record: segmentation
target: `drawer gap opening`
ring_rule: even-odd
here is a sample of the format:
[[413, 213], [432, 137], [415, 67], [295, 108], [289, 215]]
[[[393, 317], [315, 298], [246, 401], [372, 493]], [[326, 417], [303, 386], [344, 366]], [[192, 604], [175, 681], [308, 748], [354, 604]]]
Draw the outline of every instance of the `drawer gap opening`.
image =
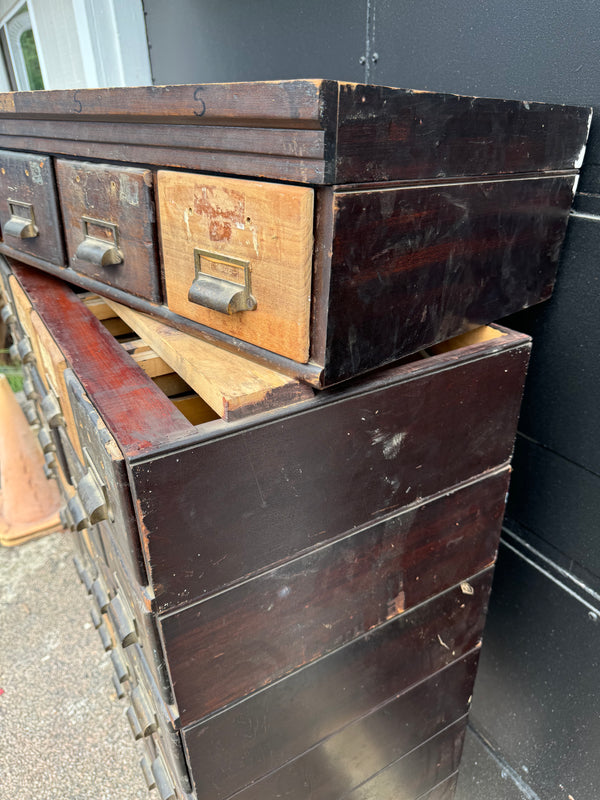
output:
[[[220, 418], [227, 421], [293, 404], [314, 397], [314, 390], [298, 380], [193, 336], [173, 328], [154, 318], [113, 301], [88, 294], [81, 298], [88, 308], [120, 343], [152, 380], [170, 397], [188, 395], [185, 400], [172, 401], [194, 425]], [[191, 395], [195, 395], [202, 400], [206, 408], [197, 400], [191, 401]]]

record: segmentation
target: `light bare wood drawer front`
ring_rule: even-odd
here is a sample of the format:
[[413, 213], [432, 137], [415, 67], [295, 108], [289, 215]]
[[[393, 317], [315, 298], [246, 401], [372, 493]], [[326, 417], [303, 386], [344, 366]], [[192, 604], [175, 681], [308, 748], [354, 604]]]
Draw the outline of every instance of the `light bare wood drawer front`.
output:
[[153, 195], [153, 175], [151, 170], [64, 160], [56, 160], [56, 169], [68, 254], [69, 266], [77, 272], [154, 302], [161, 302], [159, 270], [155, 242], [155, 213]]
[[312, 188], [194, 174], [158, 171], [158, 192], [160, 230], [167, 305], [172, 312], [301, 362], [308, 361], [313, 240], [313, 192]]
[[51, 158], [35, 154], [0, 151], [0, 221], [3, 239], [6, 244], [15, 249], [46, 260], [54, 264], [61, 265], [64, 259], [59, 217], [58, 213], [54, 172]]

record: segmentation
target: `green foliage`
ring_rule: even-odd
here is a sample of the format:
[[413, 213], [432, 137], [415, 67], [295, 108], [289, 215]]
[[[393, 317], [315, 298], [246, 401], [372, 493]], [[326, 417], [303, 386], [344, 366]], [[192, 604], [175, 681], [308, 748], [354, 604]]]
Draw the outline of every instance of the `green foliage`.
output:
[[43, 89], [44, 87], [41, 71], [34, 38], [32, 29], [30, 29], [23, 32], [20, 38], [20, 44], [22, 49], [30, 88], [34, 90]]
[[[19, 366], [8, 364], [4, 364], [0, 363], [0, 374], [5, 375], [12, 390], [16, 392], [23, 390], [23, 375], [21, 367]], [[5, 354], [9, 352], [6, 350], [0, 350], [0, 354]]]

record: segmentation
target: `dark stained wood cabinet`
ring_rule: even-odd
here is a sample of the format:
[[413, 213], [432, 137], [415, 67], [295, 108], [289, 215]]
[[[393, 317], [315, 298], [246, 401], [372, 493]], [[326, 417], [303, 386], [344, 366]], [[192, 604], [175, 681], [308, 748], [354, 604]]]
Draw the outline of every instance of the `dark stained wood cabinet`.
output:
[[587, 108], [464, 97], [325, 81], [285, 82], [0, 94], [1, 312], [26, 375], [26, 414], [38, 432], [49, 477], [57, 478], [64, 500], [62, 523], [72, 532], [78, 573], [90, 599], [91, 618], [113, 667], [113, 685], [139, 746], [146, 785], [163, 800], [451, 800], [454, 791], [505, 503], [516, 424], [530, 348], [529, 338], [490, 322], [550, 295], [590, 122]]
[[480, 646], [506, 493], [512, 447], [530, 345], [529, 338], [497, 326], [479, 330], [363, 378], [277, 406], [267, 399], [233, 420], [208, 417], [195, 425], [178, 410], [179, 394], [168, 396], [131, 355], [144, 345], [97, 316], [87, 295], [44, 273], [13, 261], [3, 266], [2, 311], [31, 379], [30, 403], [40, 429], [48, 430], [47, 471], [58, 479], [65, 501], [63, 520], [73, 533], [77, 568], [90, 599], [92, 619], [114, 668], [113, 688], [123, 700], [149, 787], [164, 799], [271, 798], [449, 800], [453, 793]]
[[[551, 291], [591, 119], [590, 108], [470, 97], [321, 80], [0, 94], [0, 173], [13, 173], [9, 190], [0, 176], [0, 221], [6, 229], [0, 252], [108, 297], [317, 387], [332, 386], [547, 298]], [[32, 213], [41, 221], [36, 235], [23, 239], [11, 232], [9, 198], [26, 224]], [[15, 161], [43, 165], [48, 175], [41, 187], [31, 185], [33, 173], [14, 168]], [[40, 224], [51, 211], [53, 224]], [[54, 160], [58, 195], [54, 194]]]

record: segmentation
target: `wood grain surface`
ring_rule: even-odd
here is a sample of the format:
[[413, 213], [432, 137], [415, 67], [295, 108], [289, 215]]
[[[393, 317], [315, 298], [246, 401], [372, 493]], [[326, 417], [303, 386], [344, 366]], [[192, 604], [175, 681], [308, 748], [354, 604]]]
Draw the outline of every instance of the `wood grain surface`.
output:
[[324, 365], [324, 384], [333, 383], [446, 339], [476, 325], [485, 324], [551, 296], [576, 181], [574, 176], [538, 178], [337, 192], [329, 196], [331, 210], [320, 209], [325, 240], [317, 255], [316, 271], [327, 276], [321, 279], [322, 292], [313, 297], [315, 337], [311, 358]]
[[[159, 609], [166, 610], [193, 601], [361, 526], [368, 526], [381, 517], [503, 464], [510, 458], [529, 349], [528, 338], [510, 333], [487, 342], [379, 373], [381, 383], [365, 381], [353, 388], [319, 395], [314, 404], [281, 418], [257, 420], [261, 424], [231, 425], [228, 436], [212, 440], [217, 431], [180, 452], [165, 450], [131, 464], [139, 518]], [[171, 497], [168, 510], [159, 498]]]
[[[475, 651], [394, 698], [268, 775], [245, 788], [239, 796], [247, 800], [258, 800], [265, 797], [284, 797], [290, 800], [305, 800], [308, 789], [312, 800], [329, 800], [333, 797], [342, 797], [385, 768], [465, 715], [468, 711], [479, 651]], [[203, 775], [198, 775], [196, 784], [201, 796], [218, 800], [222, 797], [218, 786], [207, 786]]]
[[[225, 84], [20, 92], [0, 95], [0, 117], [4, 118], [0, 145], [10, 148], [162, 165], [321, 184], [531, 172], [579, 168], [591, 116], [590, 108], [472, 97], [317, 80]], [[297, 135], [319, 134], [305, 141]], [[138, 126], [140, 143], [135, 145]]]
[[161, 620], [162, 637], [183, 723], [203, 717], [331, 651], [492, 564], [495, 559], [508, 483], [508, 468], [426, 504], [414, 505], [399, 515], [330, 544], [198, 604], [192, 605]]
[[67, 363], [73, 368], [86, 392], [90, 396], [124, 454], [128, 455], [150, 449], [157, 443], [185, 436], [193, 429], [189, 422], [178, 412], [168, 398], [159, 390], [78, 298], [70, 287], [48, 275], [11, 261], [11, 268], [28, 295], [44, 323], [50, 330]]
[[[301, 362], [308, 361], [313, 231], [313, 192], [310, 188], [210, 176], [159, 171], [157, 176], [160, 232], [167, 306], [176, 313]], [[248, 262], [251, 279], [251, 292], [257, 303], [256, 309], [228, 315], [190, 302], [187, 296], [196, 275], [194, 253], [195, 248]], [[237, 269], [238, 275], [233, 276], [207, 260], [212, 276], [244, 284], [243, 270]]]
[[308, 387], [289, 377], [268, 369], [208, 343], [172, 328], [159, 321], [107, 299], [108, 305], [167, 363], [194, 389], [217, 414], [225, 419], [239, 418], [257, 411], [287, 405], [313, 396], [313, 391]]
[[[32, 153], [17, 153], [6, 151], [0, 151], [0, 223], [5, 241], [18, 250], [61, 266], [64, 262], [64, 253], [53, 163], [51, 158]], [[11, 216], [9, 201], [32, 204], [35, 223], [39, 233], [34, 237], [22, 239], [6, 233], [5, 227]]]
[[[57, 159], [55, 165], [69, 264], [76, 271], [154, 302], [160, 302], [162, 298], [156, 239], [153, 173], [146, 169]], [[105, 266], [92, 263], [78, 256], [77, 251], [85, 237], [82, 221], [83, 216], [117, 226], [116, 235], [109, 234], [109, 229], [97, 224], [89, 225], [89, 235], [115, 244], [122, 256], [122, 263]]]
[[202, 788], [223, 798], [283, 765], [377, 708], [444, 667], [452, 664], [477, 647], [483, 626], [492, 573], [488, 570], [469, 580], [474, 592], [469, 596], [456, 587], [382, 626], [318, 661], [217, 714], [182, 731], [192, 773], [200, 776]]

